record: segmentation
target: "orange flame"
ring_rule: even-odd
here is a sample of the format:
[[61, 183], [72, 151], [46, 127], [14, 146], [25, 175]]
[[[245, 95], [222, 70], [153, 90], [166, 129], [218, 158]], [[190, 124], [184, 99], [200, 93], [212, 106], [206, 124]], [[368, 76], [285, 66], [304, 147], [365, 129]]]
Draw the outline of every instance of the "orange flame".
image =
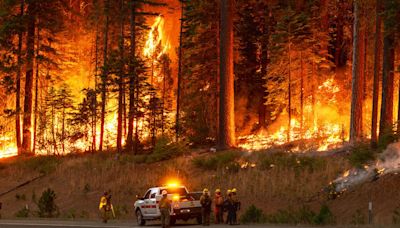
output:
[[[302, 122], [295, 117], [291, 119], [290, 139], [293, 141], [304, 139], [306, 140], [319, 138], [322, 140], [318, 146], [317, 144], [317, 151], [324, 151], [341, 143], [348, 138], [344, 131], [345, 123], [337, 121], [341, 119], [338, 113], [333, 112], [332, 110], [325, 111], [321, 109], [331, 106], [337, 107], [337, 98], [336, 94], [340, 91], [333, 78], [331, 78], [322, 83], [318, 88], [318, 92], [322, 92], [330, 96], [323, 101], [324, 107], [319, 100], [313, 110], [316, 110], [315, 117], [311, 120]], [[277, 130], [271, 132], [270, 129], [259, 132], [258, 133], [239, 137], [240, 147], [249, 151], [255, 151], [263, 149], [267, 149], [273, 146], [286, 144], [288, 139], [287, 137], [288, 129], [287, 124], [282, 124]], [[312, 105], [305, 105], [304, 109], [305, 115], [311, 113], [313, 109]], [[297, 152], [301, 150], [297, 147], [291, 150], [293, 152]], [[330, 118], [323, 116], [327, 114], [332, 116], [335, 118]]]

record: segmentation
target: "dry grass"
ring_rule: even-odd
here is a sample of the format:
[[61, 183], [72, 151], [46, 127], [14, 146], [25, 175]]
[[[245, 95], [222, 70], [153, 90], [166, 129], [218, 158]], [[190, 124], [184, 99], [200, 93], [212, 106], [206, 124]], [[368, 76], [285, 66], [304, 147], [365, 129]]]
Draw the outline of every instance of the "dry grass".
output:
[[[197, 155], [199, 154], [188, 155], [167, 161], [148, 164], [135, 164], [131, 155], [124, 155], [118, 158], [113, 154], [88, 154], [90, 155], [71, 156], [60, 158], [61, 162], [49, 173], [45, 177], [18, 190], [0, 198], [3, 203], [3, 209], [1, 213], [4, 218], [15, 218], [15, 213], [26, 205], [33, 211], [37, 210], [34, 201], [39, 198], [42, 191], [49, 187], [55, 190], [57, 197], [56, 201], [60, 211], [60, 216], [64, 218], [73, 218], [98, 219], [97, 211], [98, 201], [103, 191], [111, 189], [113, 197], [113, 203], [120, 219], [130, 219], [134, 218], [132, 209], [136, 194], [143, 194], [147, 188], [155, 185], [165, 183], [168, 178], [179, 178], [191, 190], [200, 191], [206, 187], [212, 190], [218, 188], [225, 190], [233, 188], [237, 188], [244, 209], [253, 204], [268, 214], [273, 213], [280, 209], [296, 208], [306, 204], [317, 211], [322, 201], [307, 202], [349, 166], [343, 157], [330, 158], [324, 157], [315, 158], [318, 165], [312, 169], [301, 165], [293, 167], [290, 162], [279, 162], [272, 168], [265, 168], [259, 163], [266, 158], [256, 154], [243, 154], [240, 163], [248, 162], [257, 164], [255, 168], [240, 169], [236, 171], [226, 170], [224, 166], [216, 170], [204, 170], [193, 165], [193, 158], [215, 156], [211, 154]], [[0, 162], [0, 192], [3, 192], [32, 177], [37, 176], [39, 172], [23, 166], [25, 161], [12, 161]], [[17, 199], [16, 194], [25, 196], [25, 200]], [[338, 221], [340, 222], [340, 216], [336, 215]], [[272, 155], [264, 155], [269, 159]]]

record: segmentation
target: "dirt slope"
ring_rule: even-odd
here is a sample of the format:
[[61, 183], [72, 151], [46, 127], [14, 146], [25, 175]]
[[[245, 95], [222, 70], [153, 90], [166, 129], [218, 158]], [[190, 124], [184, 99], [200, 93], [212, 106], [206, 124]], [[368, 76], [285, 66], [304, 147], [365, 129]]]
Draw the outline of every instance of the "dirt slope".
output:
[[339, 199], [327, 201], [324, 194], [320, 194], [318, 198], [312, 198], [331, 181], [346, 169], [348, 165], [343, 157], [333, 156], [322, 158], [294, 168], [292, 164], [285, 160], [273, 160], [277, 162], [270, 168], [264, 168], [259, 156], [254, 154], [245, 154], [237, 161], [243, 164], [244, 161], [254, 162], [256, 167], [240, 168], [234, 172], [225, 168], [215, 170], [196, 167], [193, 162], [194, 158], [208, 158], [215, 155], [209, 153], [188, 155], [172, 160], [148, 164], [135, 164], [130, 156], [118, 157], [107, 154], [85, 155], [46, 159], [11, 159], [0, 161], [0, 194], [44, 172], [45, 176], [17, 190], [0, 197], [0, 202], [4, 203], [1, 212], [3, 218], [15, 218], [15, 213], [27, 205], [30, 210], [30, 217], [36, 216], [37, 207], [35, 203], [46, 188], [53, 188], [58, 196], [56, 202], [59, 208], [59, 214], [60, 218], [89, 219], [97, 219], [98, 200], [103, 191], [111, 189], [113, 196], [113, 203], [120, 219], [130, 219], [134, 218], [132, 209], [136, 194], [141, 195], [149, 187], [166, 182], [168, 178], [179, 178], [189, 189], [198, 191], [206, 187], [212, 190], [216, 188], [226, 189], [236, 187], [239, 191], [239, 195], [244, 209], [253, 204], [262, 209], [267, 214], [272, 214], [279, 210], [293, 209], [305, 205], [317, 211], [322, 203], [327, 203], [336, 218], [336, 222], [340, 224], [350, 224], [355, 216], [367, 218], [368, 201], [372, 195], [374, 210], [374, 221], [381, 223], [392, 223], [393, 212], [400, 204], [400, 194], [398, 190], [400, 186], [400, 175], [394, 175], [386, 176], [372, 183], [367, 183], [343, 194]]

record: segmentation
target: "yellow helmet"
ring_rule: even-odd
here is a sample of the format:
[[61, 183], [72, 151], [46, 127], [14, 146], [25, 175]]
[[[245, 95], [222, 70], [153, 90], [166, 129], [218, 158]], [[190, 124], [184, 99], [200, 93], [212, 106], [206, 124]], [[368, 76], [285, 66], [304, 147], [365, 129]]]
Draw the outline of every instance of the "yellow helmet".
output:
[[216, 193], [221, 193], [221, 190], [220, 189], [216, 189], [215, 192]]
[[232, 191], [229, 189], [227, 191], [228, 196], [230, 194], [231, 194]]
[[203, 191], [203, 193], [208, 193], [209, 191], [206, 187]]
[[235, 189], [234, 187], [231, 191], [232, 193], [236, 193], [237, 191], [236, 187]]

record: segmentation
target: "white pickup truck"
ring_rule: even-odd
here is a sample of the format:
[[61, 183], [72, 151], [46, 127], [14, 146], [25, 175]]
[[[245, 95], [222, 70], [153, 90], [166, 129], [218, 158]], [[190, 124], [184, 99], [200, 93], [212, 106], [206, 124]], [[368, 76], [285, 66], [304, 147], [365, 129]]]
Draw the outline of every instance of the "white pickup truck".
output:
[[160, 219], [161, 215], [159, 208], [159, 202], [162, 197], [162, 191], [165, 190], [167, 191], [168, 195], [167, 197], [171, 200], [171, 217], [170, 224], [172, 225], [176, 223], [176, 220], [182, 220], [187, 221], [187, 220], [195, 218], [200, 225], [201, 223], [201, 205], [199, 199], [202, 194], [198, 192], [190, 193], [185, 186], [178, 186], [172, 185], [170, 186], [158, 187], [154, 187], [147, 190], [143, 197], [138, 197], [134, 205], [134, 210], [136, 214], [137, 220], [138, 225], [143, 226], [147, 220], [155, 220]]

